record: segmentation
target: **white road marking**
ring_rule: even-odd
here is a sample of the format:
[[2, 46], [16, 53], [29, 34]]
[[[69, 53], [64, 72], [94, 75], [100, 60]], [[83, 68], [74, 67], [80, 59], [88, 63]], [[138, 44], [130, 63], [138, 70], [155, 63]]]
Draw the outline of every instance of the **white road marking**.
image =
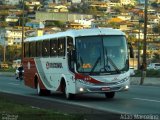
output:
[[7, 83], [11, 85], [16, 85], [16, 86], [21, 84], [13, 83]]
[[147, 99], [139, 98], [132, 98], [136, 100], [147, 101], [152, 102], [156, 102], [160, 103], [160, 101], [158, 100]]

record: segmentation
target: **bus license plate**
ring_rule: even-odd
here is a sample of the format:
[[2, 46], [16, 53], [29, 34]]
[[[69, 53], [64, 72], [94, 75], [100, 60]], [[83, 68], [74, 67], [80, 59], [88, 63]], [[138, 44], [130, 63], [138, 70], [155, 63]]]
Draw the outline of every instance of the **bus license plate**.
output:
[[102, 87], [102, 91], [107, 91], [111, 89], [108, 87]]

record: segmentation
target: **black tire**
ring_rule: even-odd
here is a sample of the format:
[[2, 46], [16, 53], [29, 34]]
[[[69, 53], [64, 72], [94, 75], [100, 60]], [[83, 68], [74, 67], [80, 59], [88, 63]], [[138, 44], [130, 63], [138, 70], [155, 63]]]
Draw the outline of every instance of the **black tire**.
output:
[[37, 83], [37, 94], [40, 96], [48, 96], [52, 93], [51, 92], [50, 90], [41, 89], [38, 82]]
[[105, 95], [105, 97], [110, 99], [114, 98], [115, 94], [115, 92], [106, 92]]
[[63, 92], [64, 91], [65, 98], [68, 100], [73, 100], [75, 98], [75, 94], [69, 93], [67, 92], [67, 88], [65, 83], [63, 87], [64, 88]]
[[50, 96], [51, 95], [51, 91], [49, 90], [44, 90], [44, 94], [47, 96]]

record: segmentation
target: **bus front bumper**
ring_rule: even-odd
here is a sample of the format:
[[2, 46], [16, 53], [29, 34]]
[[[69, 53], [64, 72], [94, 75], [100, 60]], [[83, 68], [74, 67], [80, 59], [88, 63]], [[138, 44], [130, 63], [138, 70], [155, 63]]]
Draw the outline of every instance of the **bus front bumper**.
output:
[[130, 81], [128, 80], [124, 82], [123, 83], [110, 85], [104, 84], [99, 85], [97, 84], [98, 85], [90, 84], [90, 85], [78, 82], [77, 83], [77, 93], [88, 93], [93, 92], [97, 93], [106, 92], [112, 92], [127, 91], [129, 89], [130, 85]]

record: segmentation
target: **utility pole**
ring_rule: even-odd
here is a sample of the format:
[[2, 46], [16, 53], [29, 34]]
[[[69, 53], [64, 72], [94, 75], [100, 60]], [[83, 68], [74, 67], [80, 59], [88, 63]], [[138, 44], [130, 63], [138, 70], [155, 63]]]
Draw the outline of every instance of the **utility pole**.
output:
[[3, 62], [5, 65], [6, 61], [6, 44], [4, 39], [4, 43], [3, 56]]
[[145, 14], [144, 19], [144, 34], [143, 47], [143, 57], [142, 70], [142, 74], [141, 78], [140, 85], [142, 85], [144, 81], [144, 79], [146, 76], [146, 64], [147, 66], [146, 57], [146, 53], [147, 39], [147, 22], [148, 20], [147, 15], [148, 1], [149, 0], [145, 0], [145, 9], [144, 14], [145, 12], [144, 16]]
[[22, 47], [21, 52], [21, 62], [22, 64], [24, 53], [24, 0], [22, 2], [23, 15], [22, 16], [22, 36], [21, 49]]
[[144, 23], [144, 19], [139, 18], [139, 35], [137, 47], [138, 51], [138, 55], [137, 58], [138, 56], [137, 62], [138, 60], [138, 70], [140, 70], [141, 62], [140, 52], [141, 40], [141, 24]]
[[140, 68], [140, 31], [141, 33], [140, 28], [140, 19], [139, 22], [139, 35], [137, 47], [138, 47], [138, 57], [137, 55], [138, 59], [138, 71]]

